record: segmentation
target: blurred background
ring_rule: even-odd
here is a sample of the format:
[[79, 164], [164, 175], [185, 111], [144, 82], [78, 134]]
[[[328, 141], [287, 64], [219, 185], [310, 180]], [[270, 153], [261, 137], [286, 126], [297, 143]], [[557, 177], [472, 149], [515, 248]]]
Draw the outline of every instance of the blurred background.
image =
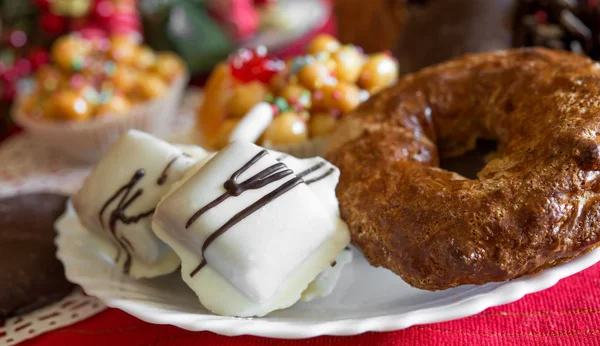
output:
[[87, 39], [102, 37], [127, 36], [158, 51], [174, 51], [187, 65], [192, 84], [202, 85], [213, 67], [238, 48], [265, 45], [273, 56], [284, 58], [302, 53], [310, 40], [319, 33], [335, 34], [342, 43], [351, 43], [361, 47], [367, 53], [389, 50], [398, 59], [401, 74], [412, 72], [424, 67], [465, 53], [521, 46], [541, 45], [584, 53], [596, 58], [600, 52], [598, 41], [598, 4], [596, 0], [368, 0], [41, 0], [0, 0], [0, 138], [17, 130], [10, 120], [10, 110], [21, 81], [51, 60], [50, 46], [61, 36], [75, 32]]

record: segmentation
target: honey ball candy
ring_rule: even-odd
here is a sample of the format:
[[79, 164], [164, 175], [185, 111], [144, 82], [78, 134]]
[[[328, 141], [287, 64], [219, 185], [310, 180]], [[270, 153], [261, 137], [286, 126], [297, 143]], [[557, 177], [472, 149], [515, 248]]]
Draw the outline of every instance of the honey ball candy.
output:
[[360, 89], [355, 84], [347, 83], [339, 83], [335, 86], [326, 88], [324, 91], [325, 103], [326, 108], [331, 109], [336, 109], [343, 113], [346, 113], [356, 108], [359, 104], [361, 99], [360, 96]]
[[297, 75], [299, 82], [304, 86], [310, 90], [316, 90], [321, 88], [326, 85], [334, 83], [334, 79], [332, 78], [331, 73], [324, 63], [319, 61], [312, 62], [314, 63], [304, 65], [298, 72]]
[[173, 80], [182, 73], [183, 69], [183, 64], [179, 57], [173, 53], [169, 52], [164, 52], [157, 54], [155, 63], [153, 67], [152, 66], [152, 71], [158, 74], [164, 80], [168, 82]]
[[326, 110], [327, 108], [326, 103], [326, 99], [325, 94], [327, 90], [332, 88], [334, 86], [326, 86], [325, 88], [311, 92], [310, 99], [311, 97], [311, 105], [310, 110], [315, 111]]
[[325, 136], [330, 135], [335, 129], [338, 121], [335, 116], [329, 113], [324, 112], [320, 112], [312, 115], [309, 121], [309, 129], [310, 135], [314, 137]]
[[340, 43], [337, 39], [330, 35], [326, 34], [320, 34], [315, 37], [310, 43], [308, 49], [308, 53], [313, 55], [319, 52], [328, 52], [332, 53], [337, 51], [340, 47]]
[[150, 68], [155, 64], [157, 59], [156, 55], [153, 50], [149, 47], [145, 45], [140, 45], [142, 46], [137, 47], [137, 56], [136, 67], [140, 68], [145, 70]]
[[233, 130], [235, 129], [239, 122], [239, 119], [226, 119], [222, 124], [218, 131], [216, 135], [215, 143], [216, 149], [221, 149], [226, 146], [229, 142], [229, 138]]
[[126, 93], [130, 93], [136, 86], [139, 73], [133, 68], [122, 64], [118, 65], [114, 72], [109, 78], [115, 88]]
[[43, 92], [51, 92], [55, 90], [60, 87], [63, 82], [64, 77], [60, 71], [54, 67], [50, 65], [44, 65], [39, 68], [36, 73], [35, 77], [38, 89]]
[[270, 80], [269, 84], [269, 88], [273, 93], [278, 94], [288, 83], [288, 72], [284, 70], [278, 73]]
[[332, 58], [335, 62], [335, 74], [337, 79], [342, 82], [354, 83], [358, 80], [364, 61], [364, 56], [358, 48], [352, 45], [345, 45], [332, 56]]
[[72, 35], [64, 36], [58, 39], [52, 46], [51, 51], [52, 58], [55, 64], [64, 71], [81, 71], [84, 66], [84, 62], [91, 52], [92, 47], [90, 43], [83, 39]]
[[256, 104], [264, 100], [267, 90], [265, 85], [258, 81], [254, 81], [248, 83], [239, 85], [234, 88], [233, 94], [226, 106], [228, 116], [235, 118], [242, 118]]
[[137, 49], [137, 45], [133, 39], [127, 36], [118, 35], [110, 38], [110, 42], [109, 57], [113, 60], [118, 63], [123, 63], [131, 65], [135, 65], [136, 59]]
[[22, 97], [19, 101], [18, 108], [21, 112], [30, 116], [37, 116], [38, 106], [40, 102], [40, 96], [37, 92], [33, 92]]
[[44, 107], [44, 117], [49, 119], [81, 121], [89, 118], [93, 111], [92, 107], [80, 93], [70, 90], [62, 90], [53, 94], [47, 101]]
[[95, 113], [98, 116], [116, 115], [120, 115], [127, 111], [131, 108], [131, 105], [127, 98], [119, 94], [114, 94], [109, 100], [102, 104], [101, 104], [96, 108]]
[[302, 142], [308, 139], [308, 132], [306, 123], [297, 113], [289, 111], [280, 114], [274, 118], [274, 119], [266, 130], [262, 138], [265, 143], [274, 144], [282, 144]]
[[[301, 85], [299, 84], [288, 84], [279, 92], [279, 96], [280, 96], [287, 100], [291, 103], [299, 102], [306, 94], [310, 95], [310, 91]], [[305, 108], [310, 108], [310, 106], [305, 106]]]
[[166, 93], [168, 89], [168, 86], [158, 75], [149, 73], [143, 73], [138, 76], [135, 88], [135, 92], [137, 96], [144, 100], [148, 100], [160, 97]]
[[379, 53], [371, 56], [365, 63], [360, 74], [358, 84], [372, 94], [377, 92], [386, 87], [396, 82], [398, 77], [398, 63], [390, 54], [384, 53]]

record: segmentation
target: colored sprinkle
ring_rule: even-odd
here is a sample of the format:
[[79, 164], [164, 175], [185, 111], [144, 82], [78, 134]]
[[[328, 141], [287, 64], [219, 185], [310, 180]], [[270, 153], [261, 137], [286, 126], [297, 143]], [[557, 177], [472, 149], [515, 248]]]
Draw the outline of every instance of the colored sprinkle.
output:
[[289, 104], [288, 103], [285, 99], [281, 97], [277, 97], [274, 101], [275, 106], [277, 107], [280, 112], [283, 112], [289, 108]]
[[302, 111], [304, 112], [297, 111], [299, 112], [299, 116], [302, 121], [306, 123], [310, 118], [310, 114], [306, 111]]
[[266, 93], [264, 99], [267, 102], [271, 102], [275, 99], [274, 98], [273, 94], [270, 93]]
[[310, 105], [311, 101], [310, 97], [310, 93], [309, 91], [305, 91], [303, 92], [302, 92], [299, 98], [299, 103], [305, 107], [307, 107]]
[[107, 74], [105, 75], [111, 76], [115, 73], [117, 66], [113, 61], [107, 61], [104, 66], [104, 72]]
[[308, 55], [306, 56], [299, 56], [295, 58], [292, 62], [290, 69], [291, 73], [295, 74], [306, 65], [314, 64], [315, 60], [316, 59], [312, 56]]
[[113, 94], [112, 90], [104, 90], [99, 94], [98, 101], [100, 104], [104, 104], [108, 102], [113, 95]]
[[82, 58], [77, 58], [73, 60], [71, 65], [72, 69], [76, 71], [80, 71], [83, 69], [84, 63]]
[[341, 116], [342, 115], [340, 110], [338, 109], [331, 109], [329, 113], [330, 115], [336, 119], [339, 119]]
[[75, 89], [78, 89], [82, 87], [85, 83], [85, 79], [82, 75], [78, 74], [76, 74], [71, 77], [70, 82], [71, 86]]
[[339, 90], [335, 90], [332, 94], [332, 98], [336, 100], [338, 100], [342, 98], [342, 95], [340, 91]]
[[84, 98], [90, 103], [93, 104], [97, 104], [98, 102], [98, 95], [97, 91], [93, 88], [91, 87], [89, 87], [85, 89], [83, 93]]
[[320, 61], [325, 61], [329, 59], [330, 57], [330, 53], [328, 52], [318, 52], [317, 54], [316, 52], [315, 58]]
[[273, 110], [273, 115], [275, 116], [279, 114], [279, 110], [275, 104], [271, 104], [272, 112]]

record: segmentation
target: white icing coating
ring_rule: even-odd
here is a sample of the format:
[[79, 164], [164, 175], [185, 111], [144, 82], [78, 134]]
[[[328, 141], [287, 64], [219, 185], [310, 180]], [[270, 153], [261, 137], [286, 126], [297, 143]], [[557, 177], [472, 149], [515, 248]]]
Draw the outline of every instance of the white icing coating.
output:
[[302, 294], [301, 300], [307, 302], [320, 297], [324, 297], [330, 294], [335, 287], [344, 267], [351, 262], [353, 258], [353, 254], [350, 248], [346, 247], [335, 259], [331, 266], [326, 269], [318, 275]]
[[[190, 151], [190, 156], [185, 155], [179, 148], [145, 133], [131, 130], [115, 143], [86, 179], [82, 187], [73, 198], [73, 205], [82, 223], [93, 235], [100, 248], [121, 266], [126, 268], [127, 254], [131, 254], [131, 262], [128, 274], [134, 278], [153, 277], [173, 272], [180, 264], [178, 256], [153, 233], [151, 226], [151, 216], [143, 217], [136, 221], [127, 224], [117, 220], [113, 236], [110, 225], [110, 216], [121, 200], [132, 200], [131, 204], [124, 208], [124, 216], [129, 217], [151, 212], [156, 206], [162, 195], [170, 189], [172, 183], [181, 178], [187, 169], [206, 153], [197, 147]], [[131, 189], [128, 195], [117, 191], [130, 182], [135, 172], [142, 168], [145, 174]], [[107, 201], [117, 194], [119, 195], [109, 204], [100, 218], [100, 212]], [[139, 197], [131, 199], [137, 191], [141, 191]], [[165, 172], [162, 184], [158, 181]]]
[[273, 120], [274, 115], [272, 107], [268, 102], [260, 102], [251, 108], [234, 129], [230, 135], [229, 142], [240, 141], [256, 142]]
[[[324, 162], [322, 170], [333, 169], [330, 175], [310, 185], [299, 185], [246, 218], [212, 243], [206, 251], [207, 264], [193, 276], [189, 275], [201, 262], [201, 246], [206, 238], [235, 214], [293, 177], [288, 177], [257, 190], [249, 190], [236, 197], [231, 197], [221, 203], [222, 207], [213, 208], [214, 213], [207, 212], [185, 231], [185, 224], [193, 213], [225, 192], [223, 184], [232, 174], [262, 149], [248, 143], [234, 143], [217, 155], [196, 173], [192, 174], [193, 169], [182, 179], [182, 183], [164, 198], [158, 206], [153, 225], [156, 234], [173, 248], [182, 259], [182, 278], [195, 292], [204, 306], [218, 314], [236, 316], [262, 316], [272, 311], [290, 306], [296, 302], [308, 285], [319, 273], [328, 268], [350, 240], [347, 227], [337, 215], [337, 201], [333, 192], [339, 176], [338, 170], [321, 158], [298, 160], [288, 156], [284, 160], [302, 171], [317, 162]], [[275, 163], [283, 154], [272, 152], [239, 177], [240, 182]], [[305, 179], [313, 179], [324, 172], [318, 170], [307, 175]], [[331, 289], [321, 290], [317, 295], [330, 293]], [[327, 285], [335, 285], [336, 278]]]

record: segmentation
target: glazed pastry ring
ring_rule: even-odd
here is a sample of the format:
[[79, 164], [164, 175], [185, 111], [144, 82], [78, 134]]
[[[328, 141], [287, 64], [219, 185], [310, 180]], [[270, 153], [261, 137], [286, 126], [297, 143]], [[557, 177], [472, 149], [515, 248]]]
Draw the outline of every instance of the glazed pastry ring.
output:
[[[395, 85], [374, 96], [345, 118], [334, 134], [326, 157], [341, 169], [341, 178], [337, 191], [342, 216], [349, 225], [354, 243], [360, 247], [371, 264], [392, 270], [413, 286], [432, 291], [456, 286], [508, 280], [565, 262], [597, 246], [600, 232], [600, 66], [587, 58], [564, 52], [541, 49], [525, 49], [470, 55], [405, 76]], [[477, 179], [471, 180], [437, 167], [439, 157], [456, 156], [474, 148], [478, 138], [498, 140], [499, 151], [478, 174]]]

